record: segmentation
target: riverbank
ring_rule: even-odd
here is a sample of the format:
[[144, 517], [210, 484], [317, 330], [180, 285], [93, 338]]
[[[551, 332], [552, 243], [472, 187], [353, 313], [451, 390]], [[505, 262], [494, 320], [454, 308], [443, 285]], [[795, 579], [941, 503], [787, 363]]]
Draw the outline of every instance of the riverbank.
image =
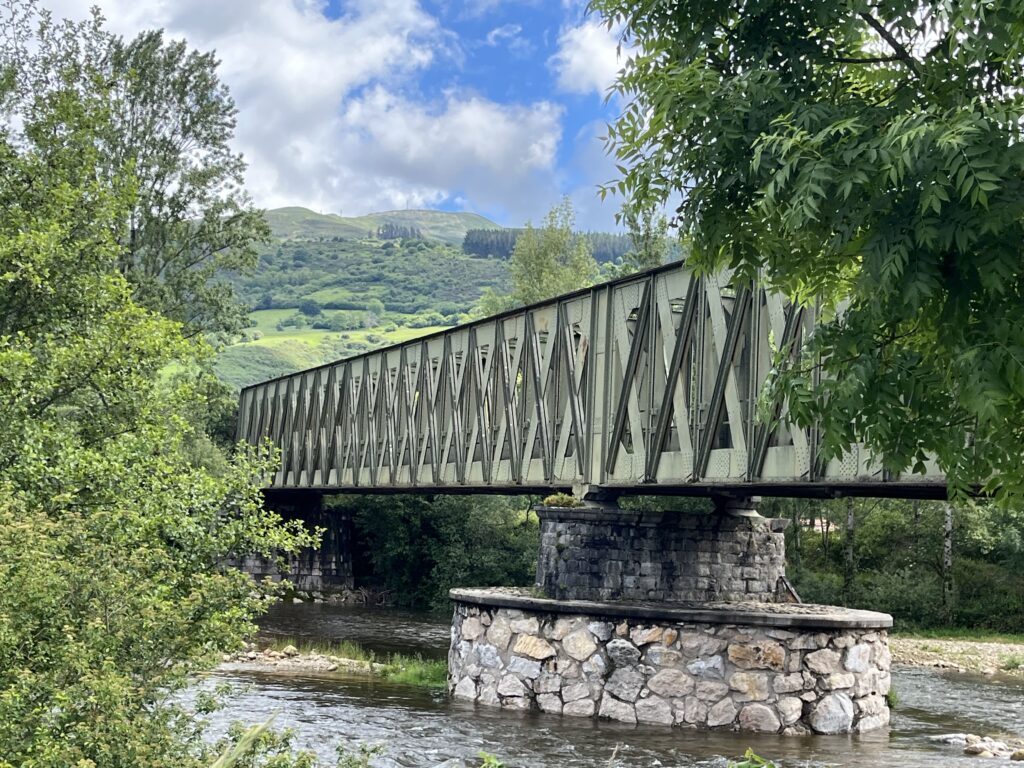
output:
[[942, 669], [991, 675], [1014, 675], [1024, 677], [1024, 642], [1011, 642], [996, 640], [971, 640], [956, 638], [921, 637], [896, 634], [890, 636], [889, 642], [894, 664]]
[[251, 643], [237, 653], [224, 655], [220, 668], [223, 672], [254, 671], [267, 674], [332, 676], [336, 674], [377, 676], [395, 682], [437, 689], [446, 687], [447, 665], [444, 660], [433, 660], [420, 657], [394, 654], [379, 659], [373, 654], [352, 643], [342, 643], [320, 647], [283, 640], [261, 644]]

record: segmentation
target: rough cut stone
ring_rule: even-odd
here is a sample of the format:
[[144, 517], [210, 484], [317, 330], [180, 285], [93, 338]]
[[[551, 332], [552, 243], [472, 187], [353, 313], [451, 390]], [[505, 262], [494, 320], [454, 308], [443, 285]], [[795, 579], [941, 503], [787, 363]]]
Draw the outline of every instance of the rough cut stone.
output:
[[588, 630], [593, 634], [596, 639], [603, 642], [608, 640], [611, 638], [613, 630], [613, 625], [607, 622], [592, 621], [587, 626]]
[[648, 688], [655, 693], [669, 698], [685, 696], [692, 692], [695, 686], [693, 678], [677, 669], [664, 669], [655, 674], [647, 683]]
[[846, 652], [844, 664], [845, 668], [850, 672], [857, 673], [863, 673], [867, 672], [871, 663], [872, 647], [867, 644], [858, 644], [849, 648]]
[[603, 678], [607, 670], [607, 664], [602, 654], [598, 653], [591, 656], [582, 666], [582, 671], [587, 678]]
[[823, 734], [837, 734], [850, 731], [853, 720], [853, 704], [850, 698], [844, 693], [835, 693], [824, 697], [814, 706], [809, 719], [811, 727], [817, 732]]
[[532, 660], [518, 656], [512, 656], [507, 665], [507, 670], [528, 679], [533, 679], [538, 677], [541, 672], [541, 665], [539, 661]]
[[554, 624], [547, 628], [545, 634], [549, 639], [556, 640], [563, 640], [569, 633], [573, 624], [569, 619], [561, 618], [554, 622]]
[[475, 681], [468, 677], [465, 677], [456, 685], [453, 694], [456, 698], [475, 700], [477, 695], [477, 689]]
[[528, 635], [520, 635], [515, 644], [512, 652], [540, 660], [546, 659], [556, 655], [556, 651], [549, 642], [539, 637]]
[[687, 670], [692, 674], [698, 677], [707, 678], [716, 678], [721, 679], [724, 675], [724, 665], [722, 657], [717, 655], [709, 658], [698, 659], [687, 665]]
[[762, 701], [768, 698], [769, 688], [768, 677], [765, 673], [753, 672], [736, 672], [729, 679], [730, 688], [738, 693], [737, 700], [748, 701]]
[[611, 696], [606, 693], [602, 698], [598, 715], [602, 717], [624, 722], [635, 724], [636, 720], [635, 710], [632, 704], [620, 701]]
[[545, 712], [557, 714], [561, 714], [562, 710], [562, 701], [556, 694], [542, 694], [537, 697], [537, 702], [540, 709]]
[[804, 686], [803, 677], [800, 673], [779, 675], [773, 679], [773, 688], [778, 693], [789, 693], [802, 690]]
[[530, 699], [523, 697], [510, 697], [503, 700], [501, 706], [505, 709], [524, 711], [531, 709], [531, 704]]
[[887, 706], [884, 697], [876, 695], [871, 695], [855, 701], [857, 712], [862, 716], [868, 716], [877, 715], [886, 710]]
[[590, 686], [586, 683], [575, 683], [562, 688], [562, 698], [566, 703], [591, 696]]
[[666, 628], [663, 633], [662, 638], [662, 642], [665, 646], [669, 646], [673, 645], [678, 637], [678, 630], [671, 628]]
[[502, 667], [502, 661], [499, 652], [494, 646], [487, 644], [481, 644], [476, 647], [477, 656], [481, 665], [492, 669], [496, 669]]
[[488, 641], [501, 651], [507, 649], [512, 634], [511, 631], [509, 621], [502, 616], [498, 616], [493, 620], [491, 625], [488, 629], [486, 635]]
[[636, 718], [638, 722], [671, 725], [674, 719], [671, 706], [668, 702], [657, 696], [652, 696], [637, 701], [635, 707]]
[[638, 669], [623, 667], [614, 671], [605, 684], [605, 691], [621, 700], [631, 702], [636, 700], [644, 683], [644, 676]]
[[[885, 711], [877, 715], [865, 716], [859, 720], [854, 730], [859, 733], [862, 733], [886, 727], [889, 723], [891, 717], [887, 708]], [[1022, 750], [1022, 757], [1017, 759], [1024, 759], [1024, 750]]]
[[534, 684], [534, 688], [537, 693], [557, 693], [562, 687], [562, 678], [557, 675], [544, 673]]
[[683, 713], [683, 721], [690, 724], [702, 724], [706, 723], [709, 708], [707, 703], [693, 696], [685, 698]]
[[755, 732], [774, 733], [780, 729], [782, 724], [778, 715], [772, 707], [762, 704], [755, 703], [745, 705], [739, 713], [739, 722], [741, 729]]
[[497, 687], [497, 692], [500, 696], [507, 697], [522, 697], [527, 695], [527, 690], [523, 683], [516, 677], [512, 675], [507, 675], [502, 678]]
[[826, 689], [833, 690], [852, 688], [856, 681], [854, 674], [845, 672], [843, 673], [834, 673], [827, 676], [823, 681], [823, 685]]
[[475, 617], [469, 617], [462, 624], [461, 633], [462, 637], [467, 640], [475, 640], [481, 635], [483, 628], [479, 618]]
[[563, 647], [567, 654], [577, 660], [582, 662], [588, 658], [597, 650], [597, 646], [588, 630], [584, 629], [580, 629], [565, 636], [562, 642]]
[[517, 619], [510, 622], [511, 631], [515, 634], [537, 635], [539, 629], [538, 618], [532, 617], [525, 619]]
[[729, 686], [725, 683], [721, 681], [709, 680], [700, 680], [696, 682], [695, 691], [696, 697], [705, 701], [714, 702], [719, 700], [729, 693]]
[[708, 711], [706, 722], [709, 727], [717, 727], [730, 724], [736, 719], [737, 709], [731, 699], [725, 698], [710, 708]]
[[605, 649], [608, 656], [614, 665], [621, 667], [635, 665], [640, 659], [640, 651], [630, 642], [619, 637], [608, 642]]
[[781, 671], [785, 660], [785, 651], [782, 645], [776, 642], [762, 642], [764, 643], [740, 644], [729, 645], [728, 656], [730, 662], [743, 669], [766, 669]]
[[834, 650], [824, 649], [809, 654], [805, 657], [804, 662], [808, 669], [817, 674], [825, 675], [842, 671], [841, 660], [840, 654]]
[[590, 717], [594, 715], [595, 707], [594, 701], [588, 698], [574, 701], [565, 704], [562, 711], [563, 716]]
[[675, 667], [681, 665], [682, 659], [683, 658], [680, 652], [660, 644], [652, 644], [648, 648], [645, 654], [645, 659], [648, 664], [660, 667]]
[[655, 642], [661, 639], [663, 635], [663, 628], [659, 627], [634, 627], [630, 633], [630, 638], [635, 645], [639, 646]]
[[781, 697], [776, 704], [776, 706], [782, 718], [783, 724], [787, 725], [791, 725], [801, 718], [803, 706], [803, 703], [799, 697]]
[[477, 698], [478, 703], [489, 706], [500, 706], [500, 699], [497, 694], [495, 685], [491, 684], [492, 685], [482, 686], [478, 697]]

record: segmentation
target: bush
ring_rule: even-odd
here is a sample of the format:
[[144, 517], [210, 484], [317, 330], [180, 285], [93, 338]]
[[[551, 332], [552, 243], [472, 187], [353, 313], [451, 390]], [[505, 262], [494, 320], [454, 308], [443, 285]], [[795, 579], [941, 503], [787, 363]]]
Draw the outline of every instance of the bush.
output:
[[321, 314], [322, 308], [318, 302], [312, 299], [305, 299], [299, 303], [298, 308], [299, 312], [308, 317], [315, 317]]
[[555, 493], [543, 498], [542, 505], [546, 507], [567, 508], [574, 508], [583, 506], [583, 502], [571, 494], [561, 493]]

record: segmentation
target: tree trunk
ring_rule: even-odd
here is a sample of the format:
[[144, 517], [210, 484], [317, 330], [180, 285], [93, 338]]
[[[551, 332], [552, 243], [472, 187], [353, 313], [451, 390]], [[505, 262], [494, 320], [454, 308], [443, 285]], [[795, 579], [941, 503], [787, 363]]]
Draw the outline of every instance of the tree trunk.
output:
[[844, 537], [844, 544], [845, 556], [843, 589], [844, 599], [849, 603], [855, 576], [855, 557], [854, 553], [856, 520], [855, 519], [855, 503], [853, 498], [847, 498], [847, 507], [846, 525]]
[[791, 500], [791, 511], [793, 534], [793, 556], [795, 577], [799, 578], [802, 574], [801, 525], [801, 517], [799, 513], [799, 503], [795, 500]]
[[943, 587], [942, 601], [944, 613], [947, 621], [951, 620], [955, 605], [955, 583], [953, 571], [954, 554], [953, 549], [953, 537], [954, 527], [953, 506], [947, 502], [944, 507], [945, 515], [943, 538], [943, 554], [942, 565]]

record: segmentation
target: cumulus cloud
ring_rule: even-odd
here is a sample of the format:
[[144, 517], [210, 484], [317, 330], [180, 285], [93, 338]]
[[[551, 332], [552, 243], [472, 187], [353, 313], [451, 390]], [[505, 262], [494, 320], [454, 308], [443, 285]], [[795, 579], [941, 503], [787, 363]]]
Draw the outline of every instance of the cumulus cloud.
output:
[[[323, 0], [113, 0], [98, 0], [112, 30], [130, 36], [145, 28], [164, 27], [171, 37], [185, 37], [193, 48], [217, 50], [221, 79], [228, 84], [239, 108], [235, 145], [248, 160], [247, 186], [260, 206], [300, 205], [353, 215], [374, 210], [415, 207], [465, 200], [468, 207], [508, 212], [510, 216], [530, 215], [538, 199], [557, 197], [551, 174], [561, 133], [561, 108], [543, 99], [524, 104], [500, 104], [474, 94], [444, 93], [430, 100], [417, 92], [417, 77], [432, 66], [459, 61], [459, 41], [415, 0], [348, 0], [340, 18], [327, 18]], [[49, 0], [56, 15], [82, 18], [96, 0]], [[507, 29], [497, 34], [494, 42], [513, 41], [519, 32]]]
[[557, 52], [549, 59], [549, 65], [555, 73], [559, 87], [567, 92], [585, 94], [596, 93], [604, 96], [629, 52], [624, 50], [620, 53], [618, 49], [619, 42], [617, 34], [602, 24], [592, 20], [563, 30], [559, 36]]

